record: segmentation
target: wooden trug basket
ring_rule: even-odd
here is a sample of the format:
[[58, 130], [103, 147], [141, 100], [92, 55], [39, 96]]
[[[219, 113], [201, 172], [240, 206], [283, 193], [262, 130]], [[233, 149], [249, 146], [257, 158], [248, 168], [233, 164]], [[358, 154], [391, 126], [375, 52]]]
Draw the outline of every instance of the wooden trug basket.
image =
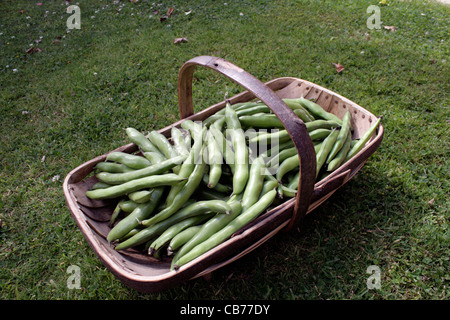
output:
[[[277, 78], [264, 84], [242, 69], [223, 59], [209, 56], [199, 56], [186, 62], [180, 69], [178, 83], [178, 95], [181, 120], [158, 131], [169, 138], [172, 126], [180, 127], [181, 122], [186, 119], [201, 121], [226, 106], [224, 101], [194, 114], [192, 102], [192, 82], [194, 70], [198, 66], [203, 66], [216, 71], [242, 86], [245, 91], [229, 99], [231, 104], [259, 99], [269, 106], [281, 121], [290, 134], [299, 154], [301, 175], [297, 196], [266, 212], [225, 242], [175, 271], [170, 269], [170, 260], [159, 260], [132, 249], [117, 251], [107, 242], [106, 237], [110, 229], [109, 220], [116, 204], [113, 200], [103, 201], [94, 201], [86, 197], [85, 193], [97, 180], [92, 174], [93, 168], [98, 162], [105, 161], [107, 154], [98, 156], [72, 170], [65, 178], [63, 188], [67, 204], [80, 230], [91, 247], [105, 266], [122, 282], [132, 288], [144, 293], [161, 291], [198, 277], [207, 275], [213, 271], [238, 259], [256, 248], [282, 230], [286, 231], [301, 224], [302, 218], [328, 199], [334, 192], [353, 177], [380, 145], [383, 137], [383, 125], [379, 126], [373, 137], [359, 153], [327, 177], [319, 182], [315, 182], [316, 161], [313, 145], [303, 122], [283, 103], [282, 98], [297, 98], [301, 96], [312, 99], [327, 111], [331, 112], [341, 118], [349, 110], [352, 116], [353, 138], [360, 138], [378, 118], [360, 106], [344, 97], [318, 85], [301, 79], [290, 77]], [[112, 150], [132, 153], [138, 150], [135, 144], [131, 143]]]

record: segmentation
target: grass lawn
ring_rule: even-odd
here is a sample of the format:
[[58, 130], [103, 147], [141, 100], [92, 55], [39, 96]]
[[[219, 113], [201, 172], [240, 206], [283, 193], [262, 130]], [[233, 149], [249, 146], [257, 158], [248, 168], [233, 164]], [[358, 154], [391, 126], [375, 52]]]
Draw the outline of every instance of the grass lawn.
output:
[[[20, 1], [0, 1], [0, 193], [0, 299], [162, 299], [260, 299], [437, 300], [450, 298], [449, 133], [449, 41], [450, 7], [427, 1], [334, 1], [189, 1], [131, 1], [79, 0], [81, 29], [67, 30], [67, 5], [64, 0]], [[178, 119], [177, 90], [178, 70], [185, 61], [200, 55], [210, 55], [222, 57], [245, 69], [262, 81], [287, 76], [302, 78], [330, 89], [356, 102], [376, 115], [383, 115], [385, 135], [382, 145], [357, 175], [306, 219], [301, 229], [280, 234], [238, 261], [215, 272], [209, 281], [200, 278], [173, 289], [154, 294], [141, 294], [123, 285], [100, 262], [79, 231], [65, 203], [61, 184], [69, 171], [82, 163], [128, 142], [123, 128], [132, 127], [142, 131], [162, 128]], [[240, 87], [210, 70], [197, 68], [194, 84], [194, 103], [197, 111], [222, 100], [225, 92], [233, 94], [242, 91]], [[67, 268], [72, 265], [80, 266], [81, 289], [69, 289]], [[368, 6], [379, 5], [381, 29], [368, 29]], [[367, 268], [374, 265], [381, 271], [380, 289], [369, 289]], [[171, 6], [176, 10], [167, 20], [161, 19]], [[333, 63], [341, 63], [346, 69], [338, 74]], [[173, 44], [177, 37], [186, 37], [188, 42]]]

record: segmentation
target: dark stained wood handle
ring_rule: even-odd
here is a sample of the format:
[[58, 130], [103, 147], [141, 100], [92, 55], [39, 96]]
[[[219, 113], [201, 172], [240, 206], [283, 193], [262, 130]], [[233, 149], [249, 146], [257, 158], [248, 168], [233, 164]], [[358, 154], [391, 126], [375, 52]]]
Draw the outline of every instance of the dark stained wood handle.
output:
[[193, 115], [192, 86], [193, 74], [196, 66], [203, 66], [214, 70], [227, 77], [243, 87], [267, 105], [280, 120], [290, 135], [298, 152], [300, 163], [299, 169], [300, 173], [300, 178], [296, 200], [291, 219], [285, 230], [290, 230], [293, 226], [297, 226], [307, 212], [312, 194], [314, 190], [316, 171], [316, 157], [313, 145], [304, 123], [283, 101], [276, 93], [259, 80], [241, 68], [221, 58], [209, 56], [200, 56], [187, 61], [181, 68], [179, 72], [178, 83], [178, 97], [180, 117], [183, 119]]

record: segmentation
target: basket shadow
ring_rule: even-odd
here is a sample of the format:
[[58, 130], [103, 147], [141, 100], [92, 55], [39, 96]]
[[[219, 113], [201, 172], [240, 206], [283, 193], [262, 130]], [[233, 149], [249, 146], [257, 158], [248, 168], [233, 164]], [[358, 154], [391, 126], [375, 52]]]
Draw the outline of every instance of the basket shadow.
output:
[[[348, 183], [335, 192], [331, 197], [304, 218], [299, 228], [285, 232], [281, 232], [238, 260], [215, 271], [206, 277], [194, 279], [182, 285], [183, 289], [199, 299], [229, 299], [228, 294], [236, 291], [236, 287], [240, 288], [241, 296], [235, 298], [254, 299], [269, 299], [273, 297], [284, 299], [314, 299], [326, 296], [325, 292], [340, 291], [346, 286], [360, 288], [362, 292], [366, 287], [367, 274], [365, 268], [384, 258], [376, 255], [376, 246], [387, 242], [392, 243], [392, 217], [400, 215], [402, 211], [402, 204], [406, 199], [415, 196], [404, 186], [396, 186], [385, 176], [364, 169]], [[393, 189], [400, 190], [393, 193]]]

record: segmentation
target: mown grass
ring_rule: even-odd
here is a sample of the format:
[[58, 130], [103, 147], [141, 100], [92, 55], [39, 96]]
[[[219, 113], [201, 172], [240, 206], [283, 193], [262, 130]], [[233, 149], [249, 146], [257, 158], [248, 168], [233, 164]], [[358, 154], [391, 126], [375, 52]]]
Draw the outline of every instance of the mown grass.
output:
[[[162, 2], [144, 1], [80, 1], [82, 28], [66, 31], [66, 1], [42, 1], [41, 7], [30, 1], [0, 2], [1, 143], [0, 176], [1, 204], [0, 299], [365, 299], [446, 299], [450, 298], [449, 277], [450, 238], [448, 206], [449, 176], [448, 42], [449, 7], [425, 1], [388, 1], [388, 5], [380, 5], [382, 29], [367, 29], [367, 7], [376, 1], [197, 1], [187, 4], [181, 1]], [[306, 219], [300, 229], [278, 235], [242, 259], [215, 272], [211, 280], [197, 279], [162, 293], [140, 294], [123, 285], [101, 264], [78, 230], [66, 206], [61, 186], [66, 174], [81, 163], [128, 142], [122, 129], [131, 126], [143, 131], [166, 126], [178, 119], [177, 95], [176, 91], [178, 70], [184, 62], [198, 55], [220, 56], [242, 67], [263, 81], [283, 76], [299, 77], [326, 87], [345, 96], [384, 118], [385, 138], [379, 150], [369, 160], [360, 173]], [[238, 93], [241, 88], [213, 72], [198, 68], [194, 81], [195, 109], [199, 110], [222, 100], [225, 92]], [[81, 269], [82, 289], [69, 290], [67, 286], [67, 267], [77, 264]], [[366, 268], [372, 264], [381, 269], [381, 290], [368, 289]], [[164, 22], [159, 19], [171, 7], [175, 8], [174, 14]], [[175, 37], [187, 37], [190, 42], [173, 45]], [[331, 63], [341, 63], [346, 69], [338, 74]], [[31, 44], [42, 52], [25, 53]], [[384, 26], [396, 26], [396, 32], [387, 31]]]

